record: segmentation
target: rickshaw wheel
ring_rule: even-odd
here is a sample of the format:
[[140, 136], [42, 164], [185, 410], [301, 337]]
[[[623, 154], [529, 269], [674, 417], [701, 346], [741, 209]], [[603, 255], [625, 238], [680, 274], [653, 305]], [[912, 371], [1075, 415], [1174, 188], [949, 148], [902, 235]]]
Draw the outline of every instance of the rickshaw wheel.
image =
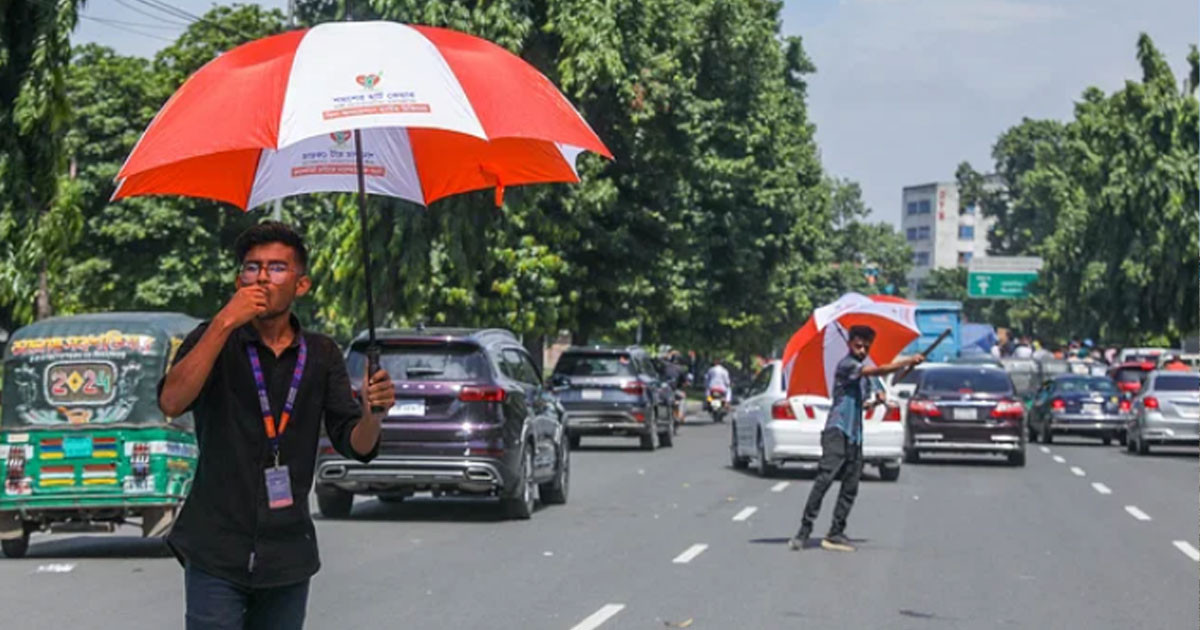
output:
[[20, 538], [0, 540], [0, 549], [3, 550], [5, 557], [14, 559], [24, 557], [28, 550], [30, 534], [26, 529]]

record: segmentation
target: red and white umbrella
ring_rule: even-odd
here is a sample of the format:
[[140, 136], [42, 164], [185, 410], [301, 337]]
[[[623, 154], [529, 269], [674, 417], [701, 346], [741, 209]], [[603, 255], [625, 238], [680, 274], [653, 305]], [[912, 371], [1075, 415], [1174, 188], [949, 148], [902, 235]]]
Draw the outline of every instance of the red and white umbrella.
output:
[[864, 365], [880, 365], [891, 363], [900, 352], [920, 335], [915, 318], [916, 304], [902, 299], [884, 295], [866, 296], [856, 293], [847, 293], [832, 303], [816, 309], [810, 318], [792, 337], [785, 348], [782, 360], [788, 396], [803, 394], [831, 397], [836, 366], [848, 353], [848, 330], [854, 325], [867, 325], [875, 331], [876, 336]]
[[[358, 191], [364, 245], [366, 241], [365, 193], [400, 197], [424, 205], [457, 193], [493, 188], [500, 206], [506, 186], [579, 180], [574, 161], [585, 150], [611, 159], [612, 155], [572, 105], [548, 79], [521, 58], [490, 42], [452, 30], [377, 21], [328, 23], [247, 43], [218, 56], [191, 76], [158, 112], [119, 172], [114, 200], [141, 195], [176, 195], [216, 199], [246, 210], [285, 196], [316, 192]], [[363, 245], [368, 330], [374, 347], [374, 318], [369, 255]]]
[[491, 42], [451, 30], [377, 21], [328, 23], [247, 43], [217, 57], [190, 77], [158, 113], [119, 172], [115, 198], [167, 194], [215, 199], [246, 209], [286, 196], [323, 191], [357, 191], [358, 172], [354, 130], [361, 130], [365, 192], [393, 196], [426, 205], [452, 194], [496, 187], [498, 202], [505, 187], [522, 184], [578, 181], [574, 159], [585, 149], [610, 158], [611, 154], [570, 103], [549, 80], [528, 63]]

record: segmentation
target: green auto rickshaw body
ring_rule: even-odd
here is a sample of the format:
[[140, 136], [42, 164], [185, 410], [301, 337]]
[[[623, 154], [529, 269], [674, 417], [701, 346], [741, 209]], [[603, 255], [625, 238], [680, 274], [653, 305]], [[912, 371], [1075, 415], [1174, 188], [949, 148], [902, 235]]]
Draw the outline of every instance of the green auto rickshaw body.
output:
[[114, 312], [51, 318], [21, 328], [11, 336], [4, 353], [4, 380], [0, 436], [0, 539], [7, 556], [23, 556], [31, 531], [109, 531], [130, 519], [140, 521], [145, 537], [164, 534], [191, 487], [197, 452], [191, 413], [175, 418], [166, 418], [157, 405], [157, 385], [184, 338], [200, 321], [179, 313]]

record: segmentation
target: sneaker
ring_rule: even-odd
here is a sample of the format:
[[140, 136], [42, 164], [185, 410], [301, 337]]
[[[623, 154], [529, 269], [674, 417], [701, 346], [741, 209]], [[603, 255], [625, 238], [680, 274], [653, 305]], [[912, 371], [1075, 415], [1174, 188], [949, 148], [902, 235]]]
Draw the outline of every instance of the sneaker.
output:
[[811, 527], [802, 527], [800, 532], [795, 536], [788, 540], [788, 548], [793, 551], [798, 551], [804, 548], [811, 534]]
[[844, 534], [832, 534], [824, 538], [821, 543], [823, 549], [836, 551], [851, 552], [855, 551], [856, 549], [849, 539]]

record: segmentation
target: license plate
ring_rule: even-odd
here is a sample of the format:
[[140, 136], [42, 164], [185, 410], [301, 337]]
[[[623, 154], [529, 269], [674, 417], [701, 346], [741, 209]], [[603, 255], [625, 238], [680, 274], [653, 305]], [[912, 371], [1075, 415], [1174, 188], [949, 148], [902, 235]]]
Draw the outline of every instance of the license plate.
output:
[[711, 404], [713, 409], [718, 410], [723, 407], [724, 401], [720, 399], [714, 399]]
[[1102, 406], [1100, 404], [1092, 403], [1087, 403], [1082, 406], [1083, 413], [1088, 414], [1100, 414], [1102, 410]]
[[952, 418], [955, 420], [975, 420], [977, 416], [975, 408], [956, 408], [952, 409]]
[[64, 437], [63, 444], [63, 451], [64, 457], [70, 458], [83, 457], [91, 457], [93, 452], [93, 445], [90, 437], [72, 436]]
[[584, 400], [598, 400], [602, 399], [603, 395], [602, 390], [594, 389], [586, 389], [581, 391], [581, 398]]
[[422, 398], [421, 400], [396, 400], [388, 413], [389, 416], [406, 417], [423, 417], [426, 413], [426, 406], [425, 402]]

